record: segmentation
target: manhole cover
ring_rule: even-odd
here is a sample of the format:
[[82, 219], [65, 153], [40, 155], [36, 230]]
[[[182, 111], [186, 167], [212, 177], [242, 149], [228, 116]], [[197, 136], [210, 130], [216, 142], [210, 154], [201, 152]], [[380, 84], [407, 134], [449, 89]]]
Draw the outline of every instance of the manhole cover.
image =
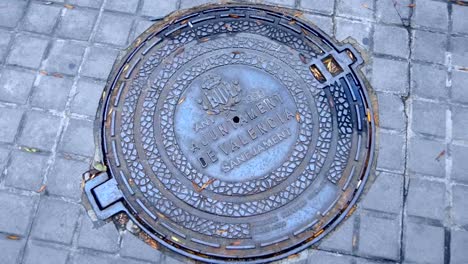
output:
[[362, 190], [372, 163], [374, 140], [371, 108], [364, 84], [355, 69], [363, 62], [351, 45], [338, 45], [320, 31], [285, 11], [261, 6], [224, 5], [203, 7], [172, 16], [164, 22], [156, 24], [136, 40], [114, 69], [104, 96], [98, 121], [102, 128], [97, 133], [107, 171], [87, 182], [85, 190], [95, 211], [101, 219], [124, 211], [151, 237], [168, 248], [194, 259], [219, 262], [227, 261], [264, 262], [281, 258], [305, 248], [320, 239], [346, 217]]

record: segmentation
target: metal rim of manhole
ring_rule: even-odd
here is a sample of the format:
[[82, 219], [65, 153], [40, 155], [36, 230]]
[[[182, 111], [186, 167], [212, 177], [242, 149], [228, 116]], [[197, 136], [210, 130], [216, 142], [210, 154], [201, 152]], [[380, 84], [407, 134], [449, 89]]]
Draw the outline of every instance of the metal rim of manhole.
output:
[[304, 249], [320, 240], [350, 214], [367, 180], [373, 163], [375, 134], [372, 109], [365, 81], [357, 71], [364, 61], [352, 45], [337, 43], [317, 28], [296, 16], [293, 11], [260, 5], [238, 4], [205, 5], [174, 14], [153, 26], [136, 39], [115, 65], [102, 99], [96, 123], [97, 154], [108, 170], [85, 182], [85, 191], [97, 216], [103, 220], [123, 211], [150, 237], [171, 250], [193, 259], [209, 262], [241, 262], [258, 263], [277, 260]]

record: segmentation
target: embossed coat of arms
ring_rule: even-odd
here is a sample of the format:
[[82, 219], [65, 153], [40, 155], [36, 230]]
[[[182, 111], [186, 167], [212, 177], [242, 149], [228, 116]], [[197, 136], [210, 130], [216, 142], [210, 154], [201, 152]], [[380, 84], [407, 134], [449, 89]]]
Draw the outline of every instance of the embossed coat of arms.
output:
[[241, 88], [238, 80], [230, 81], [224, 80], [221, 76], [217, 75], [208, 75], [203, 78], [201, 87], [202, 89], [202, 97], [198, 101], [204, 110], [211, 114], [218, 114], [225, 111], [232, 111], [236, 110], [233, 107], [240, 102], [240, 96]]

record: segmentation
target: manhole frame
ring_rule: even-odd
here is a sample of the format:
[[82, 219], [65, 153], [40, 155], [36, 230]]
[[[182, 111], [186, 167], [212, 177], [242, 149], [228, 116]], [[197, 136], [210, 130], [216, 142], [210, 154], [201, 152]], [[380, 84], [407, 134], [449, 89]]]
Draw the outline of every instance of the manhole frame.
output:
[[[99, 219], [107, 219], [120, 213], [125, 213], [141, 230], [166, 248], [190, 259], [206, 262], [231, 263], [263, 263], [279, 260], [308, 248], [319, 241], [331, 232], [354, 212], [357, 202], [360, 198], [363, 191], [369, 187], [367, 183], [371, 174], [375, 171], [376, 142], [378, 138], [374, 116], [375, 100], [369, 83], [363, 75], [360, 69], [365, 66], [363, 58], [363, 52], [358, 52], [353, 45], [340, 42], [325, 34], [322, 30], [306, 19], [297, 17], [297, 10], [266, 5], [237, 2], [220, 4], [207, 4], [184, 10], [177, 11], [154, 24], [137, 38], [128, 48], [119, 53], [119, 57], [116, 59], [102, 95], [94, 122], [94, 133], [96, 146], [94, 164], [108, 164], [104, 152], [104, 123], [106, 119], [107, 106], [111, 98], [109, 94], [113, 89], [126, 63], [138, 49], [138, 47], [152, 35], [156, 35], [163, 30], [164, 26], [185, 15], [209, 8], [236, 7], [253, 7], [260, 10], [282, 13], [285, 17], [299, 21], [321, 34], [319, 37], [324, 40], [338, 53], [348, 50], [357, 55], [356, 60], [350, 67], [350, 71], [359, 81], [362, 86], [364, 109], [368, 110], [369, 130], [371, 142], [370, 142], [367, 160], [367, 167], [361, 178], [361, 182], [348, 206], [325, 228], [310, 240], [303, 243], [294, 245], [290, 248], [274, 254], [270, 257], [265, 258], [225, 260], [216, 258], [197, 253], [190, 253], [186, 250], [182, 249], [160, 237], [156, 235], [137, 218], [123, 203], [127, 203], [124, 196], [120, 197], [118, 193], [111, 191], [118, 188], [114, 179], [105, 172], [97, 172], [91, 179], [86, 182], [84, 189], [89, 204]], [[104, 208], [100, 206], [93, 188], [103, 185], [105, 182], [109, 191], [100, 197], [109, 203]]]

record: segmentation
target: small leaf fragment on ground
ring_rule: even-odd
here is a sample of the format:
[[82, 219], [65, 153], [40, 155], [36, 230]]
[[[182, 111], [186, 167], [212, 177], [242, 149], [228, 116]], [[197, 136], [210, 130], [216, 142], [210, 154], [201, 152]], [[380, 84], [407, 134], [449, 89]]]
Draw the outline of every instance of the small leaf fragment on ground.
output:
[[409, 8], [413, 8], [416, 7], [416, 4], [409, 4], [408, 6]]
[[445, 154], [445, 150], [444, 150], [440, 152], [436, 158], [436, 161], [440, 161], [440, 160]]
[[68, 9], [73, 9], [74, 7], [74, 6], [69, 4], [65, 4], [64, 7]]
[[22, 239], [18, 236], [16, 235], [7, 235], [7, 237], [6, 238], [10, 240], [19, 240]]
[[35, 153], [39, 152], [39, 150], [35, 148], [24, 147], [20, 147], [20, 149], [25, 151], [29, 153]]
[[99, 171], [103, 172], [107, 171], [107, 166], [101, 163], [95, 163], [94, 166], [95, 169]]
[[45, 191], [46, 187], [46, 185], [43, 185], [38, 189], [37, 193], [41, 193]]

